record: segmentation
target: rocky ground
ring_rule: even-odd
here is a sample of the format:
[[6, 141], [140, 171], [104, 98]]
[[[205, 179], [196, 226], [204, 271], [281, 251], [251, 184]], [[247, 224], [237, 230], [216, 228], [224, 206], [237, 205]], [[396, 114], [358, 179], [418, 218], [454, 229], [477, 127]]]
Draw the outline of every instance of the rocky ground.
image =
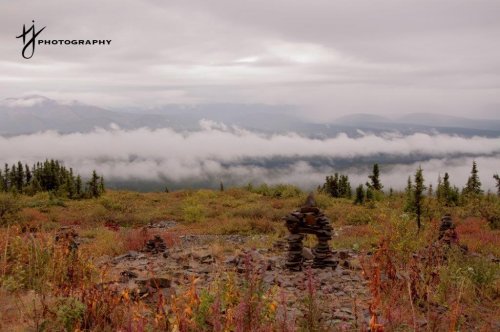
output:
[[[180, 294], [192, 284], [193, 279], [197, 279], [196, 287], [200, 290], [207, 287], [216, 279], [223, 280], [225, 273], [245, 274], [250, 269], [255, 272], [266, 288], [276, 287], [281, 292], [280, 296], [286, 303], [288, 317], [300, 317], [303, 306], [303, 300], [310, 291], [307, 287], [311, 280], [313, 284], [321, 319], [326, 326], [337, 326], [341, 324], [352, 327], [364, 324], [370, 319], [367, 306], [369, 302], [369, 291], [362, 275], [358, 255], [351, 250], [339, 250], [333, 252], [334, 258], [340, 262], [336, 268], [310, 269], [313, 257], [310, 249], [304, 248], [305, 263], [302, 271], [292, 272], [285, 269], [286, 247], [285, 241], [277, 241], [269, 249], [252, 249], [248, 243], [249, 237], [237, 235], [220, 236], [208, 235], [179, 235], [179, 242], [168, 248], [162, 239], [161, 232], [172, 232], [176, 226], [175, 222], [163, 222], [149, 227], [157, 231], [158, 236], [153, 236], [140, 251], [131, 251], [116, 257], [103, 257], [97, 264], [107, 272], [107, 280], [121, 290], [128, 290], [133, 296], [140, 297], [147, 301], [154, 301], [161, 292], [165, 296]], [[214, 250], [213, 243], [224, 243], [225, 250]], [[262, 241], [266, 240], [262, 235]]]

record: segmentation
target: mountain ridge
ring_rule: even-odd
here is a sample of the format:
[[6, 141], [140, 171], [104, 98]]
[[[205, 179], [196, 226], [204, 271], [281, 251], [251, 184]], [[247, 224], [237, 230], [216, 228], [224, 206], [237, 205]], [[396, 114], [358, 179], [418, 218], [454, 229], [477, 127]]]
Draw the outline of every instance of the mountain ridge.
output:
[[175, 130], [199, 130], [199, 122], [204, 119], [240, 127], [244, 129], [266, 133], [281, 133], [292, 132], [315, 137], [330, 137], [343, 133], [359, 137], [360, 132], [377, 133], [391, 131], [407, 134], [418, 132], [432, 133], [436, 132], [469, 136], [479, 135], [486, 136], [500, 136], [500, 120], [486, 119], [471, 119], [462, 117], [427, 113], [411, 113], [391, 118], [367, 113], [355, 113], [340, 117], [330, 123], [316, 123], [300, 118], [292, 106], [283, 105], [279, 106], [260, 104], [207, 104], [193, 105], [171, 104], [149, 109], [131, 108], [120, 110], [108, 109], [82, 103], [78, 101], [63, 102], [38, 95], [30, 95], [19, 98], [8, 98], [0, 101], [0, 135], [12, 135], [29, 134], [42, 131], [53, 130], [63, 133], [88, 132], [98, 127], [107, 128], [114, 124], [125, 129], [135, 129], [143, 127], [154, 129], [169, 127]]

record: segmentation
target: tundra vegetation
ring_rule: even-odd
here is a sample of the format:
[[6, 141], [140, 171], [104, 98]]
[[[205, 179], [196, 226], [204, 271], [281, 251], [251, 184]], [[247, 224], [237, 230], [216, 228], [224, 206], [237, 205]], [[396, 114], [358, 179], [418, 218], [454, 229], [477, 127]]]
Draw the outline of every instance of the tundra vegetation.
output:
[[[308, 193], [290, 185], [249, 185], [242, 188], [230, 188], [221, 184], [217, 190], [188, 190], [142, 193], [104, 189], [104, 180], [95, 173], [85, 182], [57, 161], [47, 161], [30, 168], [20, 164], [5, 168], [0, 177], [0, 330], [9, 331], [446, 331], [491, 331], [499, 329], [500, 280], [499, 276], [500, 238], [500, 193], [483, 192], [479, 178], [479, 165], [473, 164], [470, 178], [463, 188], [456, 187], [445, 170], [435, 190], [426, 190], [425, 170], [419, 168], [408, 179], [408, 185], [405, 191], [385, 190], [380, 178], [384, 167], [374, 166], [366, 184], [356, 185], [353, 192], [348, 175], [330, 174], [315, 193], [317, 204], [331, 221], [335, 234], [330, 244], [333, 250], [354, 253], [359, 259], [345, 264], [346, 272], [357, 275], [367, 293], [363, 300], [352, 297], [353, 316], [324, 317], [325, 312], [338, 312], [337, 302], [325, 300], [317, 283], [319, 271], [315, 269], [304, 270], [304, 284], [295, 286], [304, 292], [301, 298], [291, 301], [283, 290], [284, 285], [266, 283], [256, 262], [247, 255], [243, 262], [244, 267], [226, 268], [223, 262], [201, 288], [197, 275], [179, 273], [179, 278], [189, 278], [189, 283], [179, 283], [173, 291], [151, 299], [123, 288], [114, 288], [115, 277], [103, 263], [145, 248], [154, 248], [153, 235], [164, 241], [171, 255], [188, 255], [183, 243], [188, 239], [208, 238], [217, 239], [208, 244], [209, 255], [201, 257], [204, 263], [218, 264], [245, 250], [267, 252], [288, 235], [281, 218], [303, 204]], [[436, 245], [441, 217], [448, 214], [452, 217], [460, 246], [443, 248]], [[175, 226], [152, 233], [152, 225], [170, 220]], [[336, 288], [341, 275], [332, 275], [323, 286]], [[239, 247], [223, 240], [235, 236], [246, 240]], [[278, 260], [287, 255], [284, 249], [273, 251]], [[366, 317], [356, 315], [358, 307], [366, 307]], [[79, 241], [74, 245], [71, 231], [79, 234]], [[292, 305], [296, 308], [294, 317], [287, 316]], [[341, 293], [349, 294], [348, 289], [337, 289]], [[496, 174], [490, 181], [499, 181]]]

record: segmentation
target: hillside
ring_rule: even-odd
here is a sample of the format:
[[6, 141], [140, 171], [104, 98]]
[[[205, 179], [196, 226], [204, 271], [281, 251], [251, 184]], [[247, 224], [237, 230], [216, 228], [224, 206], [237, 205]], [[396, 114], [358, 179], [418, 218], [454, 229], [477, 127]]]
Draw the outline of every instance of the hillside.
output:
[[[464, 330], [493, 331], [499, 327], [497, 311], [499, 298], [499, 230], [491, 229], [488, 220], [498, 215], [500, 199], [491, 196], [454, 208], [442, 206], [432, 197], [427, 198], [423, 232], [417, 233], [413, 217], [403, 212], [404, 198], [401, 194], [384, 197], [368, 205], [353, 205], [352, 200], [332, 198], [324, 194], [315, 195], [318, 206], [330, 220], [333, 227], [333, 238], [330, 242], [338, 268], [310, 269], [311, 250], [306, 249], [304, 267], [300, 273], [285, 269], [287, 232], [282, 218], [304, 204], [306, 194], [292, 187], [283, 186], [269, 189], [187, 190], [165, 193], [145, 193], [109, 191], [98, 199], [76, 200], [60, 199], [44, 193], [17, 197], [19, 211], [3, 215], [4, 226], [0, 230], [1, 267], [2, 299], [0, 329], [13, 331], [45, 326], [48, 330], [73, 329], [78, 326], [94, 331], [122, 329], [127, 326], [129, 330], [214, 330], [220, 328], [271, 327], [277, 330], [364, 330], [391, 330], [414, 326], [442, 331], [452, 325]], [[439, 220], [444, 213], [450, 213], [456, 228], [460, 245], [439, 253], [448, 246], [438, 241]], [[317, 241], [309, 235], [303, 243], [311, 249]]]

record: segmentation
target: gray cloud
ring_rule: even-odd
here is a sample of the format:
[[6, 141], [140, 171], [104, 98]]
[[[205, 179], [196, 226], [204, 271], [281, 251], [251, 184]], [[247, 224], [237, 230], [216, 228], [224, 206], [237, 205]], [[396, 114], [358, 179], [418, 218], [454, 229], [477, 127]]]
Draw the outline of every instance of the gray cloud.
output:
[[[425, 170], [427, 179], [435, 181], [439, 173], [449, 172], [458, 185], [464, 183], [474, 158], [479, 163], [481, 174], [488, 179], [484, 183], [486, 188], [493, 189], [492, 175], [498, 172], [500, 161], [500, 138], [471, 137], [467, 138], [438, 134], [434, 135], [416, 134], [405, 136], [394, 134], [370, 135], [354, 138], [343, 135], [323, 140], [304, 137], [293, 133], [285, 135], [264, 135], [209, 121], [202, 121], [200, 130], [196, 132], [177, 132], [168, 128], [153, 130], [145, 128], [134, 130], [124, 130], [115, 126], [109, 129], [98, 129], [89, 133], [60, 134], [51, 132], [0, 138], [1, 161], [11, 163], [20, 160], [29, 163], [47, 158], [63, 160], [68, 165], [85, 174], [95, 168], [110, 180], [123, 180], [132, 179], [175, 182], [180, 183], [184, 181], [199, 182], [220, 179], [235, 184], [265, 181], [271, 183], [294, 183], [306, 188], [313, 187], [322, 182], [325, 176], [339, 170], [350, 174], [354, 183], [365, 182], [369, 163], [384, 156], [388, 161], [392, 156], [414, 161], [404, 164], [389, 164], [383, 166], [384, 180], [388, 187], [402, 188], [408, 175], [412, 174], [420, 163]], [[352, 162], [357, 158], [365, 161], [357, 166], [341, 166], [340, 161]], [[332, 161], [335, 166], [328, 162], [313, 162], [318, 158], [322, 161]]]
[[[0, 4], [0, 98], [29, 94], [40, 94], [59, 99], [75, 99], [102, 106], [152, 106], [168, 103], [199, 103], [214, 102], [292, 104], [302, 107], [304, 116], [330, 119], [353, 112], [385, 114], [389, 113], [424, 112], [498, 117], [500, 101], [500, 47], [497, 41], [500, 30], [500, 3], [496, 1], [435, 0], [381, 1], [336, 1], [320, 0], [312, 2], [294, 0], [254, 1], [247, 0], [185, 1], [180, 2], [116, 0], [104, 1], [90, 0], [85, 2], [49, 0], [41, 2], [21, 0], [13, 2], [5, 1]], [[21, 42], [13, 37], [19, 34], [23, 23], [28, 24], [34, 18], [39, 26], [48, 26], [42, 34], [47, 38], [102, 38], [113, 40], [111, 47], [84, 47], [40, 46], [32, 60], [21, 59]]]

